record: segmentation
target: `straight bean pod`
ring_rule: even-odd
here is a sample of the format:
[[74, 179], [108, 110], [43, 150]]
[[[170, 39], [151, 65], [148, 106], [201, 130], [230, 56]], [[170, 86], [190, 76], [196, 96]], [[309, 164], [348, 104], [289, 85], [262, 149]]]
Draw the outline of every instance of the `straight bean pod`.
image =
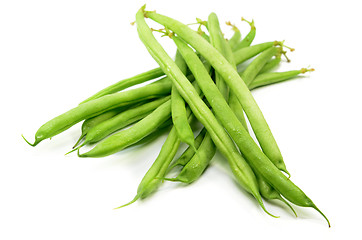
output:
[[112, 135], [100, 142], [93, 148], [87, 152], [77, 155], [80, 157], [102, 157], [110, 155], [120, 151], [125, 148], [139, 141], [153, 132], [164, 122], [171, 117], [171, 101], [169, 100], [157, 108], [151, 113], [140, 121], [135, 124], [129, 128], [119, 132]]
[[250, 88], [253, 89], [264, 86], [268, 85], [285, 81], [293, 78], [298, 76], [299, 74], [303, 74], [307, 72], [314, 71], [313, 67], [312, 69], [302, 68], [303, 69], [283, 72], [275, 72], [265, 73], [258, 75], [250, 85]]
[[45, 139], [50, 138], [66, 130], [80, 121], [96, 116], [107, 111], [134, 103], [166, 95], [170, 93], [171, 89], [171, 82], [167, 79], [163, 79], [154, 84], [152, 84], [139, 88], [117, 93], [106, 95], [100, 98], [84, 103], [54, 118], [43, 125], [39, 128], [35, 135], [35, 140], [33, 144], [29, 142], [23, 137], [26, 142], [31, 146], [35, 146]]
[[165, 75], [162, 70], [163, 69], [157, 68], [156, 68], [143, 73], [142, 73], [130, 78], [124, 79], [103, 89], [85, 100], [80, 103], [80, 104], [96, 99], [105, 95], [111, 94], [125, 89], [129, 87], [155, 79], [164, 75]]
[[234, 50], [237, 50], [250, 46], [255, 37], [256, 33], [256, 29], [255, 27], [254, 20], [253, 20], [250, 22], [242, 18], [242, 21], [248, 22], [251, 28], [249, 32], [234, 48]]
[[141, 119], [142, 119], [148, 115], [154, 110], [164, 103], [170, 100], [170, 96], [160, 98], [136, 107], [132, 108], [120, 113], [90, 129], [88, 133], [82, 146], [86, 144], [92, 144], [100, 141], [108, 136], [113, 133]]
[[[186, 114], [186, 110], [185, 101], [179, 93], [176, 87], [173, 84], [171, 94], [171, 103], [172, 119], [177, 133], [181, 141], [186, 143], [194, 148], [194, 135], [192, 130], [188, 122]], [[176, 64], [185, 75], [187, 71], [187, 65], [177, 50], [175, 60]]]

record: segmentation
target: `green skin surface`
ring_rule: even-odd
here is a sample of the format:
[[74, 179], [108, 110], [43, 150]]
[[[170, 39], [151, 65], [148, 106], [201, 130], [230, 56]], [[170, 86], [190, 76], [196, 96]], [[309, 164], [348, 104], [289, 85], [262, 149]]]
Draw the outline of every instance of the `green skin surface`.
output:
[[[307, 207], [311, 207], [315, 209], [319, 212], [327, 219], [311, 200], [311, 199], [307, 197], [303, 191], [299, 188], [282, 173], [279, 170], [264, 154], [255, 143], [243, 127], [238, 128], [242, 134], [239, 134], [240, 137], [234, 139], [242, 152], [249, 161], [249, 162], [268, 182], [268, 183], [284, 196], [289, 201], [297, 205]], [[193, 31], [188, 31], [188, 27], [168, 17], [152, 12], [146, 12], [146, 16], [165, 26], [176, 33], [191, 45], [207, 59], [216, 70], [227, 73], [230, 69], [226, 67], [229, 63], [224, 63], [223, 58], [216, 50], [216, 53], [210, 49], [210, 45], [201, 37], [194, 35]], [[159, 63], [164, 70], [170, 70], [171, 62], [163, 63], [163, 58], [158, 55], [160, 49], [157, 48], [152, 50], [151, 54]], [[194, 113], [201, 123], [206, 123], [206, 119], [199, 115], [198, 109], [191, 107]], [[191, 106], [194, 96], [187, 96], [185, 91], [182, 95], [186, 101]], [[221, 152], [224, 152], [222, 146], [218, 146], [217, 138], [213, 135], [213, 139], [215, 144]], [[172, 80], [177, 79], [178, 74], [170, 73]], [[188, 87], [183, 82], [178, 88], [182, 89]], [[215, 67], [220, 63], [224, 66], [224, 70]], [[204, 125], [211, 134], [211, 126], [204, 124]], [[143, 20], [143, 11], [139, 11], [137, 15], [141, 15]], [[224, 79], [232, 79], [235, 75], [230, 73], [229, 78]], [[248, 114], [248, 109], [243, 105], [244, 109]], [[141, 39], [147, 46], [146, 39]], [[236, 85], [240, 88], [243, 84]], [[218, 123], [211, 123], [212, 126]], [[194, 72], [195, 79], [197, 79], [197, 77]], [[151, 51], [149, 45], [147, 48]], [[183, 56], [186, 61], [187, 63], [186, 57]], [[233, 86], [229, 83], [229, 87]], [[224, 101], [225, 101], [220, 93], [219, 93]], [[234, 123], [234, 120], [230, 121]]]
[[271, 71], [278, 67], [281, 61], [281, 57], [279, 56], [277, 57], [276, 57], [268, 61], [264, 66], [259, 72], [258, 74], [266, 73]]
[[88, 98], [79, 104], [82, 104], [91, 100], [97, 99], [97, 98], [123, 90], [129, 87], [155, 79], [164, 75], [163, 71], [159, 68], [156, 68], [143, 73], [142, 73], [130, 78], [124, 79], [116, 83], [105, 88]]
[[235, 32], [234, 33], [232, 37], [230, 38], [228, 42], [232, 49], [240, 42], [241, 38], [241, 34], [239, 30], [237, 29], [233, 31]]
[[152, 12], [147, 12], [146, 15], [151, 19], [157, 22], [171, 30], [188, 43], [206, 59], [223, 78], [228, 85], [231, 91], [233, 91], [244, 110], [246, 114], [254, 132], [257, 137], [259, 142], [262, 146], [264, 151], [268, 153], [268, 155], [273, 156], [273, 161], [278, 162], [282, 162], [283, 160], [282, 156], [268, 125], [261, 111], [252, 95], [240, 76], [231, 64], [214, 48], [203, 38], [184, 24], [168, 17]]
[[[230, 138], [224, 129], [219, 123], [211, 111], [198, 95], [194, 88], [161, 46], [159, 44], [152, 34], [144, 19], [143, 11], [142, 9], [137, 13], [136, 18], [137, 28], [140, 38], [153, 58], [157, 61], [160, 66], [173, 82], [182, 96], [188, 104], [196, 117], [205, 127], [208, 131], [219, 150], [227, 159], [238, 183], [242, 186], [256, 198], [265, 211], [259, 191], [255, 176], [249, 166], [241, 156]], [[200, 61], [203, 69], [205, 68]], [[186, 60], [185, 56], [182, 57]]]
[[[129, 205], [141, 198], [142, 199], [147, 197], [151, 194], [157, 189], [160, 184], [162, 180], [160, 178], [166, 174], [168, 167], [175, 155], [178, 149], [180, 144], [180, 140], [177, 134], [175, 127], [172, 128], [167, 137], [165, 143], [164, 143], [158, 156], [141, 181], [138, 187], [136, 196], [129, 202], [117, 208], [118, 209]], [[187, 113], [188, 121], [191, 121], [192, 117], [191, 111], [187, 107]]]
[[118, 114], [124, 110], [123, 108], [119, 108], [121, 109], [117, 109], [111, 110], [96, 116], [85, 120], [82, 125], [81, 130], [81, 135], [78, 140], [75, 144], [73, 148], [75, 148], [80, 142], [87, 134], [92, 128], [105, 121], [113, 117]]
[[[173, 169], [176, 166], [185, 166], [191, 159], [194, 155], [195, 154], [195, 150], [193, 148], [189, 147], [181, 154], [181, 155], [176, 161], [169, 166], [169, 170]], [[198, 149], [201, 144], [206, 133], [206, 129], [204, 128], [203, 128], [195, 139], [195, 148]]]
[[172, 101], [168, 100], [157, 108], [151, 113], [140, 121], [135, 124], [129, 128], [119, 132], [112, 135], [100, 142], [93, 148], [87, 152], [78, 155], [80, 157], [104, 157], [115, 153], [120, 151], [125, 148], [139, 141], [156, 130], [160, 126], [168, 119], [171, 117], [171, 102]]
[[43, 140], [54, 136], [66, 130], [77, 123], [85, 119], [88, 119], [113, 109], [150, 99], [170, 94], [171, 88], [171, 81], [164, 79], [153, 84], [123, 92], [115, 93], [107, 95], [80, 105], [54, 118], [43, 125], [39, 128], [35, 135], [35, 142], [32, 144], [25, 139], [30, 146], [35, 146]]
[[82, 146], [86, 144], [90, 144], [98, 142], [106, 137], [111, 134], [145, 117], [162, 104], [170, 100], [170, 95], [144, 104], [127, 110], [122, 112], [103, 122], [95, 126], [91, 129], [89, 131]]
[[[192, 130], [188, 122], [188, 119], [186, 113], [185, 101], [179, 93], [176, 87], [173, 84], [171, 94], [171, 104], [172, 118], [174, 126], [176, 130], [177, 134], [181, 141], [195, 148], [194, 143], [194, 135]], [[185, 75], [187, 71], [187, 65], [177, 50], [175, 60], [176, 64]]]
[[293, 71], [279, 72], [275, 72], [265, 73], [258, 75], [250, 85], [250, 88], [253, 89], [264, 86], [289, 80], [297, 76], [303, 72], [300, 70], [291, 70]]
[[236, 50], [244, 48], [250, 46], [255, 37], [256, 33], [256, 29], [253, 22], [250, 24], [251, 28], [251, 29], [245, 38], [243, 39], [236, 45], [235, 46], [233, 50]]
[[[241, 76], [244, 81], [246, 85], [250, 86], [250, 85], [258, 74], [260, 70], [264, 67], [267, 62], [281, 50], [275, 47], [270, 47], [261, 53], [250, 63]], [[253, 127], [257, 139], [263, 151], [270, 160], [281, 170], [289, 174], [284, 163], [283, 158], [277, 145], [275, 141], [271, 142], [266, 142], [264, 137], [257, 133]]]

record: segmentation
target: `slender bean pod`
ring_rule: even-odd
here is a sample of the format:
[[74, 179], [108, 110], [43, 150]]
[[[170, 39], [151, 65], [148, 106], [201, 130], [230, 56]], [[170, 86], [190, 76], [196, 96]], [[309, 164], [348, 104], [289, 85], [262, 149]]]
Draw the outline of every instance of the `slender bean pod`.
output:
[[285, 81], [293, 78], [299, 75], [299, 74], [303, 74], [307, 72], [314, 71], [314, 69], [311, 69], [303, 68], [300, 70], [295, 70], [283, 72], [275, 72], [265, 73], [258, 75], [250, 85], [250, 89], [254, 89], [260, 87], [268, 85]]
[[249, 32], [245, 38], [244, 38], [235, 46], [233, 50], [237, 50], [250, 46], [255, 37], [256, 33], [256, 29], [255, 27], [254, 20], [253, 20], [250, 22], [242, 18], [242, 21], [248, 22], [251, 28]]
[[164, 75], [163, 71], [159, 68], [156, 68], [137, 75], [133, 77], [122, 80], [105, 88], [80, 103], [80, 104], [96, 99], [100, 97], [120, 91], [132, 86], [148, 81], [155, 79]]
[[80, 157], [102, 157], [110, 155], [120, 151], [125, 148], [139, 141], [143, 138], [150, 134], [154, 131], [171, 116], [171, 101], [169, 100], [164, 103], [147, 116], [129, 128], [112, 135], [100, 142], [93, 148], [87, 152], [77, 155]]
[[50, 138], [66, 130], [80, 121], [93, 117], [110, 110], [120, 107], [135, 103], [169, 94], [171, 90], [171, 83], [168, 79], [163, 79], [154, 84], [152, 84], [139, 88], [117, 93], [106, 95], [102, 97], [82, 104], [54, 118], [43, 125], [39, 128], [35, 135], [35, 140], [33, 144], [29, 142], [23, 137], [26, 142], [31, 146], [35, 146], [45, 139]]
[[164, 103], [170, 100], [170, 95], [165, 97], [161, 98], [127, 110], [99, 124], [90, 130], [86, 136], [84, 143], [81, 146], [88, 144], [92, 144], [100, 141], [111, 134], [141, 119], [142, 119], [148, 115], [154, 110]]
[[[172, 119], [177, 133], [181, 141], [186, 143], [194, 148], [195, 148], [194, 143], [194, 135], [187, 118], [186, 113], [185, 101], [179, 93], [176, 87], [173, 84], [171, 95], [171, 103]], [[182, 72], [186, 74], [187, 70], [187, 66], [181, 55], [180, 55], [178, 51], [176, 53], [175, 62]]]

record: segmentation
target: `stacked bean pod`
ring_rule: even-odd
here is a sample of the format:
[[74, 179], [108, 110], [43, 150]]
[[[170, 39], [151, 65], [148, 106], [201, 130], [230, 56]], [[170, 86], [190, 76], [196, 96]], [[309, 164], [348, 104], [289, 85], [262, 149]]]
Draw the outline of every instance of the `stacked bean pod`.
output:
[[[104, 157], [118, 152], [130, 146], [154, 139], [163, 132], [168, 131], [168, 136], [158, 156], [143, 178], [132, 201], [119, 207], [126, 206], [155, 192], [163, 181], [177, 181], [189, 184], [200, 178], [212, 159], [217, 149], [226, 158], [236, 181], [255, 198], [264, 211], [272, 216], [264, 207], [263, 200], [277, 199], [283, 202], [295, 213], [290, 203], [300, 206], [315, 208], [329, 222], [326, 217], [303, 191], [292, 182], [280, 151], [269, 127], [250, 90], [290, 79], [314, 69], [303, 69], [284, 72], [271, 72], [279, 65], [287, 47], [281, 41], [273, 41], [252, 45], [256, 31], [253, 21], [249, 22], [251, 30], [243, 39], [239, 30], [228, 21], [227, 25], [233, 26], [234, 34], [229, 40], [224, 38], [217, 15], [211, 12], [207, 21], [197, 20], [199, 27], [196, 31], [181, 22], [152, 11], [146, 11], [144, 5], [136, 14], [137, 31], [141, 40], [160, 67], [118, 82], [100, 91], [82, 102], [74, 108], [58, 116], [41, 126], [36, 133], [34, 143], [27, 142], [33, 146], [66, 130], [83, 120], [81, 136], [71, 152], [78, 150], [78, 157]], [[171, 58], [154, 37], [154, 32], [160, 32], [169, 37], [177, 47], [175, 58]], [[144, 19], [149, 18], [165, 27], [159, 30], [151, 29]], [[182, 142], [189, 146], [179, 157], [175, 156]], [[80, 149], [85, 145], [96, 144], [91, 150], [81, 153]], [[131, 90], [126, 88], [152, 80], [152, 82]], [[202, 129], [193, 129], [191, 123], [195, 121], [201, 123]], [[170, 173], [175, 173], [175, 166], [182, 166], [175, 177], [169, 177]], [[255, 134], [257, 142], [251, 137], [249, 130]], [[247, 120], [252, 128], [248, 129]], [[243, 71], [237, 72], [243, 66]], [[206, 29], [204, 33], [202, 26]]]

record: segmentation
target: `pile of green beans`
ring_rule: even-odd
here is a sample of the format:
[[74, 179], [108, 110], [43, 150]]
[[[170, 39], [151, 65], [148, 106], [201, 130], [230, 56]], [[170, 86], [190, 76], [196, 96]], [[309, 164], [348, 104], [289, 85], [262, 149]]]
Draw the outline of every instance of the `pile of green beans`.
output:
[[[282, 62], [282, 56], [286, 54], [285, 49], [294, 50], [284, 45], [284, 41], [270, 41], [252, 45], [256, 32], [255, 22], [241, 19], [250, 25], [250, 32], [243, 38], [238, 28], [229, 22], [225, 24], [233, 27], [234, 33], [230, 39], [225, 39], [216, 13], [211, 13], [206, 21], [196, 19], [199, 26], [197, 30], [176, 20], [152, 11], [146, 11], [144, 5], [136, 14], [136, 24], [139, 37], [159, 67], [120, 81], [97, 92], [66, 112], [52, 119], [41, 126], [36, 133], [34, 144], [24, 139], [30, 146], [35, 146], [44, 140], [55, 136], [82, 121], [81, 134], [70, 153], [77, 150], [79, 157], [104, 157], [118, 152], [131, 146], [149, 141], [168, 131], [168, 136], [158, 156], [139, 184], [135, 197], [129, 202], [117, 208], [126, 206], [155, 192], [164, 181], [180, 182], [190, 184], [198, 180], [209, 166], [217, 150], [226, 158], [234, 178], [239, 185], [252, 195], [265, 212], [274, 217], [265, 207], [263, 200], [280, 200], [290, 208], [293, 214], [297, 215], [291, 204], [315, 209], [322, 215], [330, 226], [329, 220], [303, 191], [292, 182], [279, 148], [267, 123], [250, 90], [296, 78], [300, 75], [315, 70], [305, 68], [283, 72], [275, 72]], [[154, 32], [160, 32], [174, 42], [177, 49], [174, 59], [170, 57], [154, 36]], [[162, 25], [163, 29], [156, 30], [149, 27], [146, 22], [146, 17]], [[177, 152], [184, 145], [188, 146], [181, 155], [177, 157]], [[81, 151], [84, 145], [95, 147], [86, 152]], [[127, 89], [140, 83], [144, 83], [142, 87]], [[251, 130], [256, 135], [256, 142], [250, 135]], [[252, 129], [248, 129], [248, 121]]]

